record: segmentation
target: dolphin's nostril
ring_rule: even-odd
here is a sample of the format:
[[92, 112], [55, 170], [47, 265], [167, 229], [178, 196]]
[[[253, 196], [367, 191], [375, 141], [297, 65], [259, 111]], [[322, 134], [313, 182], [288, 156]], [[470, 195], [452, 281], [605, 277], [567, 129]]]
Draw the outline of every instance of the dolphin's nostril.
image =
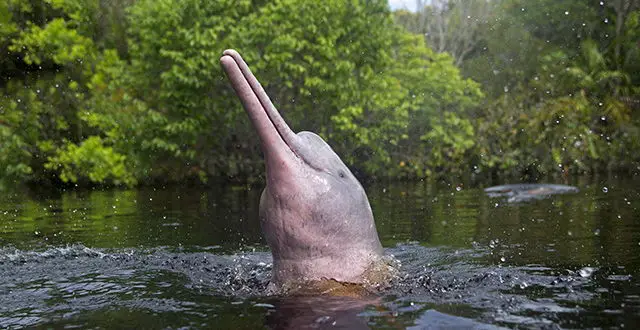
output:
[[340, 176], [338, 177], [344, 178], [345, 177], [345, 173], [343, 171], [339, 171], [338, 175]]

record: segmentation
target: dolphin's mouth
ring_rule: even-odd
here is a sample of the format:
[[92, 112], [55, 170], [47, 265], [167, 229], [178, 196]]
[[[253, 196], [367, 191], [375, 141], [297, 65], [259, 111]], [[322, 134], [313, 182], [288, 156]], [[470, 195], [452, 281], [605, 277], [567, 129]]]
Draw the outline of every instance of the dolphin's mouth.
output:
[[237, 51], [230, 49], [224, 51], [220, 61], [230, 80], [234, 89], [239, 97], [262, 141], [264, 153], [282, 151], [284, 146], [293, 153], [295, 157], [302, 159], [296, 151], [298, 143], [296, 134], [290, 129], [273, 104], [260, 83], [251, 71], [246, 63]]

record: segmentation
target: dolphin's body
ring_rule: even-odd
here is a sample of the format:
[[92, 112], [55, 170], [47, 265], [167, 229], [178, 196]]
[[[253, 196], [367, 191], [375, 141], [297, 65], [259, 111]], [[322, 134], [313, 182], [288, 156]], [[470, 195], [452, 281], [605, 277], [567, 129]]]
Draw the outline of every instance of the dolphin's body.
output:
[[272, 282], [279, 287], [312, 281], [333, 280], [344, 283], [369, 283], [380, 277], [380, 273], [384, 266], [383, 249], [379, 240], [369, 202], [362, 186], [329, 145], [314, 133], [304, 131], [296, 134], [290, 129], [240, 55], [235, 50], [226, 50], [220, 60], [260, 139], [266, 166], [266, 187], [261, 196], [259, 213], [262, 230], [273, 256], [273, 273]]
[[545, 198], [551, 195], [558, 194], [575, 193], [579, 191], [579, 189], [572, 186], [556, 184], [508, 184], [506, 185], [496, 186], [484, 189], [485, 192], [491, 197], [508, 197], [508, 202], [522, 202], [537, 199]]

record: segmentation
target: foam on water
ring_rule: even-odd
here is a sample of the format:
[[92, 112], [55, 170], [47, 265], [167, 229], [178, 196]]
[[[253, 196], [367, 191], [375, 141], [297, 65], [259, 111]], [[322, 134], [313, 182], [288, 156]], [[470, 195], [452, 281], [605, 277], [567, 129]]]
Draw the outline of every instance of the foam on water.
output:
[[[533, 327], [545, 326], [558, 320], [558, 315], [579, 313], [582, 309], [577, 303], [593, 299], [592, 277], [597, 277], [599, 269], [590, 277], [580, 276], [580, 270], [560, 271], [534, 265], [521, 267], [493, 266], [478, 262], [490, 251], [481, 249], [457, 250], [424, 247], [416, 244], [405, 244], [386, 250], [402, 264], [400, 273], [389, 289], [379, 293], [379, 300], [363, 300], [359, 304], [339, 298], [317, 298], [313, 301], [264, 296], [271, 273], [271, 255], [267, 252], [253, 252], [230, 255], [218, 255], [206, 248], [193, 251], [177, 251], [168, 248], [107, 250], [89, 248], [82, 245], [48, 248], [42, 251], [24, 251], [13, 248], [0, 248], [0, 327], [24, 327], [38, 325], [92, 324], [90, 315], [141, 311], [159, 315], [174, 325], [207, 324], [212, 314], [220, 315], [224, 309], [236, 310], [249, 308], [257, 316], [275, 313], [292, 308], [309, 309], [308, 314], [316, 318], [295, 320], [295, 324], [333, 320], [359, 323], [384, 325], [389, 315], [404, 320], [407, 326], [436, 318], [448, 324], [459, 322], [460, 326], [477, 322], [511, 326], [524, 324]], [[269, 318], [282, 323], [286, 315]], [[456, 315], [450, 318], [442, 316], [440, 312]]]

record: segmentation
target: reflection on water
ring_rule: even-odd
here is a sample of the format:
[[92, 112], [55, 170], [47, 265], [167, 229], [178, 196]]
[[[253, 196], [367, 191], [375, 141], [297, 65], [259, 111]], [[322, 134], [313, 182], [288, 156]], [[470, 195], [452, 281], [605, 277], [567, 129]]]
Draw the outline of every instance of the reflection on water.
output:
[[406, 183], [377, 184], [367, 187], [382, 243], [402, 263], [404, 272], [392, 288], [369, 300], [323, 297], [291, 298], [266, 297], [260, 294], [268, 282], [271, 259], [260, 233], [257, 211], [261, 188], [223, 186], [206, 190], [182, 187], [159, 189], [60, 192], [56, 193], [14, 193], [0, 197], [0, 327], [60, 326], [82, 326], [162, 328], [166, 327], [297, 328], [307, 325], [315, 327], [391, 328], [451, 326], [483, 328], [491, 324], [506, 326], [629, 327], [640, 322], [640, 198], [637, 187], [640, 180], [613, 178], [601, 181], [594, 179], [571, 182], [580, 188], [579, 193], [514, 204], [500, 198], [490, 198], [481, 189], [490, 185]]
[[228, 251], [254, 244], [263, 244], [257, 218], [260, 189], [248, 187], [224, 187], [217, 189], [203, 190], [179, 188], [67, 192], [54, 195], [13, 194], [0, 199], [0, 244], [31, 248], [35, 246], [58, 245], [81, 243], [85, 246], [107, 248], [170, 246], [212, 246], [221, 247]]

